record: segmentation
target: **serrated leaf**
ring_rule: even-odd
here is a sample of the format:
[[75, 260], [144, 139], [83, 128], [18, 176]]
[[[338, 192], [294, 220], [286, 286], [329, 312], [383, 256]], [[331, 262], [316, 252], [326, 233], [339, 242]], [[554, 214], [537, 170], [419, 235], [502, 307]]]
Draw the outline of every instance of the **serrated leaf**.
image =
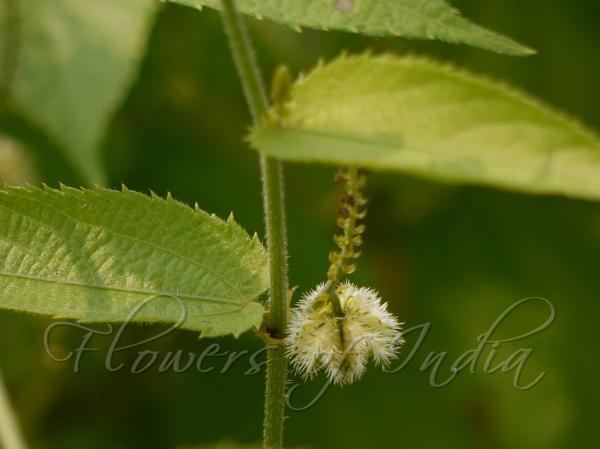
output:
[[[453, 43], [460, 43], [482, 48], [496, 52], [513, 55], [525, 55], [534, 53], [534, 51], [508, 38], [474, 24], [463, 17], [444, 0], [294, 0], [290, 1], [274, 0], [235, 0], [240, 11], [258, 18], [267, 18], [276, 22], [297, 29], [304, 27], [326, 30], [335, 29], [377, 36], [403, 36], [409, 38], [436, 39]], [[220, 9], [222, 0], [169, 0], [169, 1], [198, 8], [204, 6]]]
[[181, 323], [182, 328], [198, 331], [207, 337], [229, 334], [237, 335], [261, 324], [264, 307], [254, 300], [267, 288], [268, 281], [266, 252], [258, 239], [249, 237], [243, 229], [233, 221], [227, 222], [201, 211], [196, 211], [170, 198], [150, 197], [127, 190], [79, 190], [65, 187], [60, 190], [13, 188], [0, 192], [0, 308], [43, 314], [89, 322], [117, 322], [129, 320], [139, 322]]
[[573, 121], [509, 87], [427, 60], [413, 57], [399, 58], [391, 56], [370, 57], [366, 55], [341, 58], [329, 64], [318, 68], [295, 84], [290, 94], [291, 101], [283, 125], [272, 123], [253, 130], [251, 140], [255, 147], [274, 157], [295, 161], [315, 161], [345, 165], [356, 165], [377, 170], [398, 171], [451, 182], [481, 184], [540, 194], [559, 194], [596, 200], [600, 200], [600, 141], [594, 134]]
[[[103, 182], [104, 176], [98, 153], [103, 132], [134, 76], [143, 51], [156, 6], [153, 0], [111, 0], [93, 1], [71, 0], [19, 0], [16, 5], [18, 12], [18, 26], [8, 29], [18, 34], [15, 41], [20, 44], [10, 50], [16, 52], [15, 74], [11, 92], [16, 104], [39, 125], [45, 128], [56, 141], [63, 146], [73, 165], [80, 170], [90, 184]], [[0, 43], [9, 38], [3, 26], [0, 30]]]

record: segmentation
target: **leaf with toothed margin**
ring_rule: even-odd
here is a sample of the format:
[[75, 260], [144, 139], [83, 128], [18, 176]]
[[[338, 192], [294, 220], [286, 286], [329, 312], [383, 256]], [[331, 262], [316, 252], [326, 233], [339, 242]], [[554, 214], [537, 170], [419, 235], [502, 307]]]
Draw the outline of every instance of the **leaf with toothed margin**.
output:
[[[292, 0], [288, 1], [276, 0], [235, 0], [240, 11], [258, 18], [266, 18], [291, 27], [299, 31], [304, 27], [326, 30], [332, 29], [341, 30], [376, 36], [401, 36], [409, 38], [434, 39], [460, 44], [466, 44], [500, 53], [512, 55], [529, 55], [535, 51], [499, 34], [479, 26], [462, 17], [446, 0]], [[175, 3], [198, 8], [205, 6], [220, 10], [222, 0], [168, 0]]]
[[253, 130], [250, 138], [254, 147], [273, 157], [300, 162], [316, 161], [344, 165], [355, 165], [376, 170], [397, 171], [450, 182], [481, 184], [537, 194], [558, 194], [600, 201], [600, 140], [593, 132], [512, 88], [422, 58], [362, 55], [342, 57], [315, 70], [295, 83], [289, 95], [289, 104], [277, 110], [287, 110], [282, 120], [271, 120]]
[[102, 138], [110, 119], [136, 75], [138, 64], [142, 57], [157, 6], [153, 0], [103, 0], [99, 1], [71, 0], [12, 0], [17, 18], [9, 16], [9, 8], [0, 7], [0, 46], [4, 50], [4, 42], [16, 42], [7, 49], [15, 54], [5, 56], [14, 62], [14, 79], [8, 88], [16, 106], [33, 121], [45, 130], [63, 148], [73, 167], [81, 173], [87, 184], [104, 183], [105, 177], [99, 152]]
[[0, 308], [89, 322], [118, 322], [122, 321], [176, 323], [182, 328], [197, 331], [206, 337], [240, 333], [260, 325], [263, 317], [263, 306], [255, 300], [268, 288], [267, 253], [256, 236], [252, 239], [232, 218], [225, 222], [200, 210], [194, 210], [168, 196], [166, 200], [156, 196], [149, 197], [129, 190], [117, 191], [104, 189], [80, 190], [61, 186], [61, 190], [30, 188], [9, 188], [0, 192]]

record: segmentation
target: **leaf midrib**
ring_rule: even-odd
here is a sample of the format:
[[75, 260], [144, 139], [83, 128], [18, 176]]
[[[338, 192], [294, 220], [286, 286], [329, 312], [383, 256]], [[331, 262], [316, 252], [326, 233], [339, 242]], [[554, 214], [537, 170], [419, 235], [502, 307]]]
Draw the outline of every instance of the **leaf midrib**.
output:
[[[214, 276], [224, 284], [229, 286], [235, 292], [239, 298], [243, 298], [241, 291], [229, 281], [199, 262], [186, 256], [180, 255], [168, 249], [134, 237], [126, 235], [98, 224], [89, 223], [71, 216], [62, 210], [48, 203], [43, 202], [33, 197], [28, 197], [24, 199], [39, 203], [56, 211], [65, 217], [73, 223], [78, 224], [92, 228], [102, 229], [111, 234], [133, 242], [142, 244], [171, 255], [187, 262], [202, 269], [206, 272]], [[42, 221], [35, 217], [26, 214], [10, 207], [5, 204], [0, 204], [0, 206], [16, 214], [34, 221], [38, 223], [52, 233], [54, 234], [57, 232], [47, 223]]]
[[19, 279], [36, 281], [69, 286], [76, 287], [92, 288], [119, 292], [137, 294], [150, 296], [151, 295], [170, 297], [174, 297], [182, 299], [198, 300], [238, 306], [241, 308], [245, 307], [248, 302], [238, 302], [223, 298], [195, 295], [177, 292], [171, 292], [167, 291], [138, 289], [132, 288], [84, 282], [65, 281], [41, 276], [27, 275], [0, 270], [0, 277], [10, 277]]

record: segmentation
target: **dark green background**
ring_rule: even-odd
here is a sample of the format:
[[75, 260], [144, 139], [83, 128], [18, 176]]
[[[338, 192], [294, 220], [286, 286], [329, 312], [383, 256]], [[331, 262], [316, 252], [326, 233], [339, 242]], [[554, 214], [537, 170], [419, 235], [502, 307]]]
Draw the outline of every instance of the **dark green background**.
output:
[[[431, 322], [429, 335], [410, 364], [399, 374], [387, 375], [372, 367], [362, 382], [344, 389], [332, 388], [317, 405], [305, 412], [288, 412], [286, 440], [291, 444], [317, 448], [536, 448], [591, 447], [598, 443], [599, 390], [597, 386], [600, 283], [600, 205], [552, 197], [533, 197], [473, 187], [457, 187], [425, 182], [404, 176], [373, 173], [369, 179], [370, 211], [364, 253], [355, 282], [377, 288], [407, 327]], [[224, 217], [232, 210], [246, 230], [263, 232], [257, 157], [242, 141], [249, 119], [216, 11], [196, 11], [168, 4], [159, 14], [138, 79], [111, 125], [102, 149], [112, 184], [172, 195]], [[228, 374], [218, 374], [224, 360], [216, 359], [214, 372], [128, 374], [126, 370], [112, 374], [103, 369], [107, 338], [92, 341], [103, 350], [84, 355], [80, 374], [73, 374], [71, 363], [59, 364], [45, 354], [42, 343], [47, 320], [3, 312], [0, 316], [0, 359], [28, 436], [36, 448], [170, 448], [182, 444], [209, 444], [225, 437], [245, 442], [259, 441], [261, 435], [263, 376], [242, 376], [249, 363], [243, 357]], [[298, 34], [266, 22], [250, 22], [266, 75], [281, 61], [285, 61], [296, 73], [311, 68], [320, 57], [331, 59], [343, 50], [426, 54], [509, 82], [582, 119], [594, 129], [600, 128], [600, 3], [596, 0], [457, 0], [453, 1], [468, 17], [538, 49], [537, 57], [511, 58], [461, 46], [399, 39], [372, 39], [347, 34], [308, 31]], [[556, 322], [541, 334], [503, 346], [498, 361], [520, 348], [533, 348], [523, 375], [525, 382], [544, 370], [546, 377], [529, 392], [512, 387], [514, 373], [484, 374], [481, 360], [474, 375], [465, 370], [447, 388], [432, 388], [421, 365], [430, 351], [449, 353], [441, 374], [448, 377], [451, 362], [477, 344], [476, 339], [504, 309], [523, 297], [546, 297], [556, 308]], [[291, 282], [306, 291], [324, 279], [331, 242], [338, 191], [332, 181], [333, 167], [286, 166]], [[54, 186], [59, 181], [76, 185], [80, 183], [59, 149], [52, 146], [43, 134], [13, 116], [5, 116], [0, 127], [31, 147], [39, 178]], [[544, 322], [548, 312], [538, 303], [518, 310], [500, 329], [498, 335], [515, 336]], [[211, 342], [197, 340], [192, 333], [178, 332], [141, 349], [201, 351]], [[251, 335], [238, 339], [221, 340], [224, 350], [258, 349], [261, 345]], [[68, 350], [80, 342], [80, 332], [57, 332], [52, 341]], [[135, 341], [157, 334], [161, 328], [139, 327], [127, 330], [125, 339]], [[116, 357], [130, 365], [138, 353], [133, 349]], [[307, 398], [321, 385], [321, 379], [303, 389]], [[412, 348], [416, 335], [409, 335], [404, 355]]]

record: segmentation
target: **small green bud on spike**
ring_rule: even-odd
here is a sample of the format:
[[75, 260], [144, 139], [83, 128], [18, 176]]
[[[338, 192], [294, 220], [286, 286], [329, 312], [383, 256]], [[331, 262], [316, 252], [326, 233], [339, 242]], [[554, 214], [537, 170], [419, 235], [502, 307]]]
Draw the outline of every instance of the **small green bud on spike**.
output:
[[366, 217], [365, 205], [367, 201], [361, 190], [366, 184], [366, 178], [363, 172], [355, 168], [347, 168], [337, 172], [334, 179], [336, 183], [341, 183], [345, 192], [340, 201], [341, 205], [338, 213], [337, 224], [343, 233], [334, 236], [334, 243], [339, 247], [339, 251], [332, 251], [329, 256], [330, 266], [328, 272], [329, 285], [334, 286], [340, 281], [343, 274], [350, 274], [356, 270], [356, 265], [349, 262], [358, 258], [361, 252], [356, 249], [362, 244], [362, 235], [365, 231], [365, 225], [358, 223]]
[[284, 64], [277, 67], [273, 77], [270, 96], [272, 105], [273, 105], [270, 113], [271, 119], [278, 123], [283, 124], [287, 115], [287, 110], [290, 99], [293, 82], [293, 79], [289, 70]]

